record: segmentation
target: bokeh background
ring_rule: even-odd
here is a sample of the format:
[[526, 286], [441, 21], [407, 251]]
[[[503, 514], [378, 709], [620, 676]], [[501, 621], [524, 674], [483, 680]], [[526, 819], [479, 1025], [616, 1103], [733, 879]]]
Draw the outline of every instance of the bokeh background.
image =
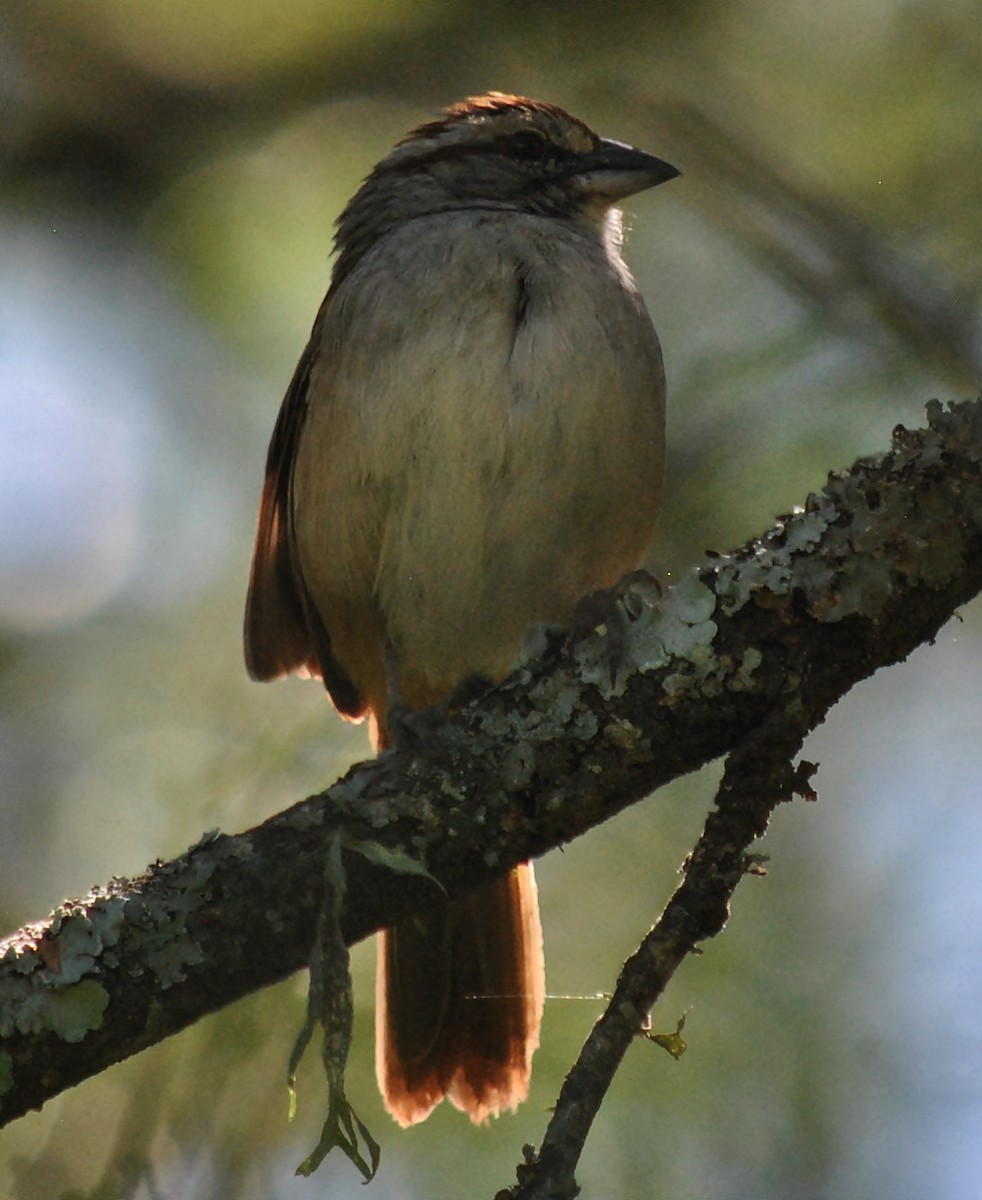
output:
[[[895, 423], [920, 424], [926, 400], [970, 398], [979, 384], [980, 140], [979, 29], [977, 0], [743, 0], [481, 4], [460, 0], [3, 0], [0, 21], [0, 918], [9, 929], [99, 882], [179, 852], [205, 829], [240, 830], [326, 783], [366, 751], [364, 731], [342, 725], [314, 683], [249, 684], [240, 661], [241, 610], [266, 438], [328, 279], [332, 222], [348, 195], [393, 141], [444, 103], [494, 86], [560, 102], [607, 135], [645, 146], [682, 166], [683, 179], [630, 201], [628, 255], [664, 340], [671, 398], [668, 503], [650, 562], [668, 580], [711, 549], [730, 549], [822, 484], [826, 471], [886, 447]], [[689, 1051], [679, 1064], [645, 1043], [633, 1049], [598, 1120], [579, 1174], [588, 1197], [976, 1199], [982, 1172], [982, 613], [974, 604], [911, 660], [856, 689], [809, 742], [821, 800], [780, 810], [765, 843], [770, 875], [742, 884], [728, 930], [683, 969], [654, 1018], [666, 1030], [686, 1011]], [[286, 1060], [301, 1020], [306, 977], [297, 976], [76, 1089], [8, 1129], [0, 1150], [0, 1193], [6, 1200], [365, 1196], [351, 1166], [330, 1159], [310, 1181], [292, 1175], [318, 1136], [325, 1097], [315, 1065], [302, 1072], [299, 1118], [287, 1125]], [[552, 995], [583, 998], [603, 991], [658, 912], [711, 799], [718, 770], [708, 769], [539, 865]], [[518, 1115], [477, 1131], [451, 1110], [406, 1134], [386, 1121], [372, 1072], [372, 947], [355, 951], [358, 1026], [348, 1092], [384, 1148], [375, 1196], [486, 1196], [509, 1183], [523, 1143], [538, 1142], [564, 1072], [601, 1007], [597, 999], [550, 999], [531, 1098]]]

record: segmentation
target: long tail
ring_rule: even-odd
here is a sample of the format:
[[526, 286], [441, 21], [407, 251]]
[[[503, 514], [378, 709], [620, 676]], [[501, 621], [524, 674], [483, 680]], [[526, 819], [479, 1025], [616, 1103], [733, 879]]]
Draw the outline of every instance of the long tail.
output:
[[376, 1017], [376, 1070], [387, 1109], [402, 1126], [422, 1121], [445, 1096], [476, 1123], [518, 1105], [527, 1096], [532, 1056], [538, 1045], [544, 994], [544, 962], [536, 886], [531, 863], [518, 866], [511, 874], [435, 912], [383, 932], [379, 939]]

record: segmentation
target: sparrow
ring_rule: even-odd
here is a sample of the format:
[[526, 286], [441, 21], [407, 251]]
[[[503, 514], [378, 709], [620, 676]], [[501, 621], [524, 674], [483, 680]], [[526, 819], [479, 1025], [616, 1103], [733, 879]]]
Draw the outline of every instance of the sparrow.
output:
[[[492, 91], [453, 105], [403, 138], [372, 171], [338, 218], [333, 276], [281, 408], [269, 446], [245, 616], [245, 660], [251, 677], [264, 681], [295, 672], [320, 677], [338, 713], [352, 720], [369, 719], [375, 748], [392, 744], [394, 712], [432, 707], [476, 675], [498, 681], [509, 672], [530, 626], [570, 622], [579, 600], [638, 568], [653, 533], [663, 475], [665, 382], [660, 346], [648, 312], [623, 258], [619, 201], [678, 176], [677, 168], [646, 152], [601, 136], [554, 104]], [[502, 879], [379, 935], [376, 1069], [387, 1109], [404, 1126], [423, 1120], [445, 1096], [477, 1122], [516, 1106], [527, 1095], [545, 995], [542, 938], [533, 868], [526, 862]]]

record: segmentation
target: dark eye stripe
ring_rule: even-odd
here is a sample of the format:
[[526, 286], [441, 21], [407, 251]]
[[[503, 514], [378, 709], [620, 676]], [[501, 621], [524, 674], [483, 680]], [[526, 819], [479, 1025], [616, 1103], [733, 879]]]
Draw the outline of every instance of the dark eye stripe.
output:
[[555, 157], [559, 148], [545, 139], [540, 134], [529, 130], [516, 132], [505, 139], [507, 149], [517, 157], [533, 160], [548, 157]]

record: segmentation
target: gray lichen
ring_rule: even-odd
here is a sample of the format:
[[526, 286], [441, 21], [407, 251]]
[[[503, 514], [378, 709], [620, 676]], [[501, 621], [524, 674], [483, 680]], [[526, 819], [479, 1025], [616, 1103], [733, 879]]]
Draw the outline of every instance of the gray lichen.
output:
[[613, 632], [607, 624], [599, 625], [577, 644], [575, 656], [581, 680], [597, 688], [606, 701], [622, 695], [630, 677], [636, 673], [657, 671], [674, 662], [682, 669], [676, 674], [668, 677], [665, 686], [668, 693], [691, 686], [693, 680], [706, 679], [713, 670], [713, 644], [717, 631], [714, 616], [716, 597], [693, 570], [663, 596], [658, 588], [649, 585], [635, 586], [621, 598], [623, 613], [620, 628]]
[[[58, 907], [44, 924], [27, 928], [6, 943], [0, 964], [4, 968], [0, 982], [0, 1037], [53, 1032], [68, 1042], [80, 1041], [89, 1031], [99, 1028], [110, 999], [108, 974], [123, 967], [132, 978], [150, 972], [162, 990], [186, 978], [186, 967], [203, 962], [203, 952], [187, 928], [188, 918], [195, 910], [223, 852], [240, 857], [249, 848], [230, 838], [219, 848], [217, 834], [210, 833], [181, 858], [157, 868], [158, 877], [169, 878], [170, 886], [153, 893], [146, 891], [136, 900], [127, 880], [120, 880]], [[126, 953], [124, 946], [128, 934], [139, 939], [139, 954]], [[197, 853], [207, 847], [209, 854]]]

